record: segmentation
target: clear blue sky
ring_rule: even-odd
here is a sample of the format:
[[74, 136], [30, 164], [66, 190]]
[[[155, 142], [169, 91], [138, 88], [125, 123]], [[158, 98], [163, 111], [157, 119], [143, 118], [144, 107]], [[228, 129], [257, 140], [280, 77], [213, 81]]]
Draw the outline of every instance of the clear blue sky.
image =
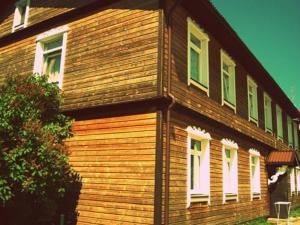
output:
[[300, 108], [300, 0], [211, 0], [214, 5], [236, 32], [239, 36], [261, 63], [292, 101], [299, 110]]

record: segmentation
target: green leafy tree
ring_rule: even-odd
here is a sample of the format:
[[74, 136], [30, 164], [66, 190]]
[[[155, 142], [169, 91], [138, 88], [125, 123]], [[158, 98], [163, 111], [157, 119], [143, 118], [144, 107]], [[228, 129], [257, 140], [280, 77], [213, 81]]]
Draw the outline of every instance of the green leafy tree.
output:
[[[24, 221], [35, 221], [30, 224], [44, 224], [52, 220], [58, 208], [58, 203], [65, 193], [70, 183], [74, 182], [74, 174], [68, 163], [67, 150], [64, 144], [65, 139], [71, 137], [71, 130], [72, 120], [60, 112], [60, 105], [62, 100], [58, 86], [55, 84], [47, 82], [48, 78], [45, 76], [10, 76], [0, 90], [0, 202], [2, 206], [1, 210], [9, 217], [8, 211], [20, 211], [13, 214], [18, 214], [19, 219], [23, 220], [23, 224], [28, 224]], [[19, 224], [18, 219], [13, 218], [9, 218], [10, 224]]]

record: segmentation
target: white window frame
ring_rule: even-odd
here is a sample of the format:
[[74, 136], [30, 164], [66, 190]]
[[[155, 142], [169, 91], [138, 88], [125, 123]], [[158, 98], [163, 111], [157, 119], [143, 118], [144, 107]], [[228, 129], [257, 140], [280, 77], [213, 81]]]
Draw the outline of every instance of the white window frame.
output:
[[[222, 152], [223, 172], [223, 204], [227, 202], [228, 201], [233, 200], [238, 201], [238, 150], [238, 146], [234, 141], [227, 139], [222, 139], [221, 144], [222, 142]], [[230, 157], [230, 162], [232, 170], [230, 171], [227, 170], [227, 166], [226, 163], [228, 162], [228, 158], [226, 156], [226, 150], [230, 150], [230, 155], [233, 157]], [[226, 176], [226, 172], [230, 172], [230, 181], [226, 180], [227, 174]], [[229, 191], [227, 190], [230, 189]]]
[[281, 140], [282, 142], [283, 140], [283, 129], [282, 114], [282, 110], [280, 106], [278, 105], [276, 105], [276, 116], [277, 132], [277, 139]]
[[[14, 19], [13, 21], [12, 32], [14, 32], [21, 29], [26, 28], [28, 25], [29, 12], [30, 6], [30, 0], [19, 0], [15, 5]], [[25, 6], [25, 9], [24, 22], [20, 24], [19, 21], [21, 16], [20, 13], [20, 6]]]
[[[295, 175], [295, 170], [296, 170], [293, 166], [290, 170], [290, 183], [291, 193], [291, 197], [293, 194], [294, 196], [296, 192], [296, 188]], [[298, 187], [298, 184], [297, 185]]]
[[295, 169], [296, 181], [296, 192], [298, 196], [300, 192], [300, 167], [296, 167]]
[[[247, 87], [248, 109], [248, 120], [254, 122], [258, 127], [258, 100], [257, 89], [257, 85], [253, 79], [249, 76], [247, 76]], [[251, 85], [254, 91], [255, 89], [255, 96], [253, 96], [254, 104], [254, 116], [256, 116], [256, 118], [251, 117], [250, 112], [250, 97], [249, 97], [251, 93], [250, 94], [249, 88]]]
[[295, 122], [293, 122], [294, 134], [294, 149], [298, 150], [299, 149], [299, 145], [298, 132], [298, 124]]
[[[221, 49], [220, 53], [221, 59], [221, 85], [222, 101], [222, 105], [226, 105], [234, 110], [235, 114], [236, 112], [236, 80], [235, 69], [236, 65], [234, 61], [225, 51]], [[229, 77], [229, 85], [232, 85], [233, 87], [231, 91], [232, 91], [232, 97], [233, 102], [228, 102], [230, 101], [225, 100], [224, 93], [224, 73], [226, 73]], [[224, 71], [223, 67], [223, 63], [225, 63], [229, 66], [230, 72]]]
[[290, 116], [287, 116], [287, 120], [288, 134], [288, 145], [293, 148], [293, 143], [294, 145], [293, 140], [293, 127], [292, 120]]
[[55, 28], [48, 31], [42, 34], [38, 35], [37, 39], [36, 40], [36, 50], [34, 66], [34, 74], [37, 74], [42, 75], [43, 71], [44, 61], [44, 54], [46, 53], [43, 49], [43, 45], [46, 43], [59, 37], [62, 37], [62, 46], [55, 49], [53, 50], [61, 50], [61, 55], [60, 72], [58, 76], [58, 85], [61, 90], [63, 85], [63, 80], [64, 68], [66, 52], [67, 38], [67, 33], [69, 29], [66, 25], [61, 27]]
[[[256, 199], [261, 199], [261, 181], [260, 160], [260, 156], [261, 156], [259, 151], [255, 149], [249, 149], [249, 156], [250, 174], [250, 192], [251, 200]], [[256, 159], [255, 165], [254, 178], [252, 176], [252, 158], [255, 157]]]
[[[188, 60], [187, 64], [188, 72], [188, 85], [190, 86], [191, 84], [197, 87], [203, 91], [209, 96], [209, 46], [208, 48], [209, 42], [209, 38], [207, 34], [201, 29], [197, 23], [190, 18], [187, 18], [188, 27], [187, 42], [187, 46]], [[206, 80], [208, 84], [204, 84], [200, 82], [196, 81], [191, 78], [191, 64], [190, 66], [191, 58], [190, 56], [192, 47], [200, 56], [200, 66], [199, 70], [200, 78], [199, 77], [200, 81], [202, 76], [206, 77], [201, 80]], [[198, 47], [194, 45], [191, 41], [191, 34], [192, 34], [198, 39], [201, 41], [201, 48]]]
[[[190, 204], [194, 202], [207, 202], [208, 206], [210, 203], [210, 142], [211, 138], [210, 134], [205, 131], [200, 129], [201, 128], [193, 127], [189, 126], [186, 130], [188, 134], [187, 143], [187, 150], [188, 148], [187, 155], [188, 162], [187, 164], [188, 168], [187, 169], [188, 173], [187, 184], [187, 207], [190, 207]], [[197, 190], [191, 190], [191, 157], [192, 151], [190, 148], [192, 139], [196, 140], [201, 142], [201, 147], [202, 151], [200, 159], [200, 163], [199, 172], [199, 176], [201, 180], [199, 182], [202, 186]]]
[[[270, 132], [272, 135], [273, 131], [273, 125], [272, 108], [272, 100], [268, 94], [266, 93], [264, 93], [264, 110], [265, 126], [265, 130], [266, 132]], [[268, 118], [270, 115], [270, 120], [271, 124], [268, 124]], [[267, 102], [269, 102], [269, 105], [267, 105]], [[268, 127], [269, 126], [271, 127]]]

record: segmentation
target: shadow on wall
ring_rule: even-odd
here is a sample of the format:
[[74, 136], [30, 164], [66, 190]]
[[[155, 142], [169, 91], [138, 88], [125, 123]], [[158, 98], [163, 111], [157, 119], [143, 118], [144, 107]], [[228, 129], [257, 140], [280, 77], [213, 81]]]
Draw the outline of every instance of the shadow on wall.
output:
[[78, 173], [73, 172], [69, 177], [69, 179], [66, 183], [66, 191], [64, 197], [59, 199], [51, 196], [51, 194], [44, 199], [40, 199], [34, 196], [27, 194], [22, 194], [18, 196], [15, 196], [13, 200], [9, 202], [5, 205], [0, 205], [0, 224], [7, 225], [66, 225], [75, 225], [77, 222], [78, 213], [76, 208], [78, 203], [79, 196], [82, 185], [81, 179]]

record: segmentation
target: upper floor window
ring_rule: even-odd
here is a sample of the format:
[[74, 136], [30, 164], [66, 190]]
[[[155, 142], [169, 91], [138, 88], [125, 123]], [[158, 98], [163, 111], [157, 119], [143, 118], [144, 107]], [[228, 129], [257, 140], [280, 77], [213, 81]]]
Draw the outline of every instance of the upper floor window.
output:
[[209, 134], [199, 129], [188, 127], [187, 131], [188, 131], [188, 175], [188, 207], [191, 202], [205, 202], [209, 203], [210, 189], [210, 159], [209, 161], [210, 155], [210, 148], [209, 143], [211, 138]]
[[247, 80], [248, 86], [248, 108], [249, 120], [257, 124], [258, 126], [258, 112], [257, 95], [257, 86], [255, 82], [248, 76]]
[[271, 99], [265, 92], [264, 97], [264, 107], [265, 123], [265, 130], [272, 133], [273, 128], [272, 121], [272, 110]]
[[291, 147], [293, 147], [293, 128], [292, 121], [290, 116], [287, 116], [287, 120], [288, 132], [288, 145]]
[[257, 150], [251, 149], [249, 150], [250, 156], [250, 174], [251, 192], [251, 199], [260, 198], [261, 189], [260, 186], [260, 154]]
[[238, 145], [235, 143], [227, 139], [223, 139], [222, 141], [223, 147], [222, 146], [223, 162], [223, 202], [225, 202], [229, 200], [238, 200], [238, 164], [237, 153]]
[[277, 130], [277, 135], [278, 139], [284, 140], [283, 139], [283, 131], [282, 116], [282, 112], [281, 108], [277, 105], [276, 106], [276, 114]]
[[12, 30], [13, 32], [20, 29], [27, 27], [28, 20], [29, 14], [29, 8], [30, 0], [21, 0], [17, 2], [15, 6], [16, 6], [14, 15], [13, 26]]
[[62, 88], [62, 79], [64, 68], [64, 61], [66, 50], [67, 27], [61, 27], [56, 29], [51, 30], [43, 34], [38, 36], [37, 41], [36, 55], [35, 59], [34, 72], [35, 73], [48, 75], [50, 82], [58, 83], [59, 87]]
[[222, 90], [222, 104], [226, 104], [228, 106], [232, 108], [236, 111], [236, 99], [235, 70], [235, 64], [233, 60], [223, 51], [221, 49], [221, 80], [222, 86], [221, 84]]
[[299, 149], [299, 145], [298, 134], [298, 126], [296, 122], [293, 123], [294, 127], [294, 147], [295, 149]]
[[208, 37], [195, 22], [188, 18], [188, 56], [188, 85], [192, 84], [209, 94], [209, 75], [208, 54], [208, 45], [209, 39]]

